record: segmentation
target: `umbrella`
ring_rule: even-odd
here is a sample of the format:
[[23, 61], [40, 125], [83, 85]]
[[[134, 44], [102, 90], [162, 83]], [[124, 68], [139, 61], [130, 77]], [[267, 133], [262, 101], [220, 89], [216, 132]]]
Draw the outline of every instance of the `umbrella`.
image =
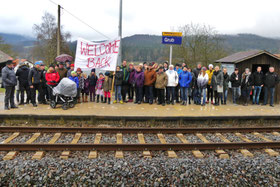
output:
[[67, 54], [62, 54], [58, 56], [54, 59], [59, 62], [62, 62], [71, 61], [69, 62], [73, 61], [73, 57]]

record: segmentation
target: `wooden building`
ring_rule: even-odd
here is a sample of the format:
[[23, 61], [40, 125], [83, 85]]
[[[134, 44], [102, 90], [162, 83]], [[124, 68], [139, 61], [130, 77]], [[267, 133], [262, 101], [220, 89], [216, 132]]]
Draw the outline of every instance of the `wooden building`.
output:
[[[274, 67], [277, 74], [280, 75], [280, 57], [279, 57], [264, 50], [251, 50], [249, 51], [239, 52], [223, 58], [216, 61], [217, 63], [221, 63], [222, 68], [223, 67], [227, 67], [229, 74], [233, 72], [235, 68], [238, 68], [241, 73], [243, 73], [247, 67], [248, 68], [249, 68], [252, 73], [255, 72], [258, 66], [261, 66], [264, 74], [268, 72], [270, 66]], [[275, 103], [279, 103], [280, 99], [280, 87], [279, 84], [276, 88], [275, 93]], [[261, 100], [263, 97], [263, 92], [261, 95]]]

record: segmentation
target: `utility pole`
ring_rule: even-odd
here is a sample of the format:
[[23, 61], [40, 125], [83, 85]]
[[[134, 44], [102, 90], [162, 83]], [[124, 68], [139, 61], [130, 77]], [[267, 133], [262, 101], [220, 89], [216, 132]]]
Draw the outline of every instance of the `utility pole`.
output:
[[57, 31], [57, 56], [61, 55], [60, 54], [60, 27], [61, 29], [60, 22], [60, 13], [61, 7], [62, 6], [58, 5], [58, 19], [57, 24], [58, 22]]
[[118, 60], [117, 64], [120, 65], [121, 65], [122, 59], [122, 0], [120, 0], [119, 15], [119, 31], [120, 43], [118, 56]]

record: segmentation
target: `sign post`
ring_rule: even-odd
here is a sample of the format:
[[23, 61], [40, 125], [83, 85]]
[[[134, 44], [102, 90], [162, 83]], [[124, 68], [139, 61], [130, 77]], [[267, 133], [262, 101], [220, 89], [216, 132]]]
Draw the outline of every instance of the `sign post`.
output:
[[172, 63], [172, 54], [173, 46], [171, 45], [181, 45], [182, 43], [182, 32], [162, 32], [162, 44], [169, 44], [170, 46], [170, 59], [169, 57], [170, 66]]

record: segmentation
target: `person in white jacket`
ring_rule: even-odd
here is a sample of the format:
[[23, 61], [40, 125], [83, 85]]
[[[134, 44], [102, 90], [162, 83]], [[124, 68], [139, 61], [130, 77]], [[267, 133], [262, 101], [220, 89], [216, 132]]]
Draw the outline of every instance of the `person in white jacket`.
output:
[[[173, 106], [175, 104], [174, 99], [175, 101], [175, 88], [178, 84], [178, 82], [179, 78], [177, 73], [174, 69], [174, 67], [175, 66], [171, 65], [169, 67], [169, 70], [166, 71], [166, 73], [168, 77], [168, 81], [166, 89], [167, 99], [167, 104], [171, 104], [169, 103], [171, 102]], [[171, 96], [171, 101], [170, 99]]]
[[[208, 74], [206, 73], [206, 69], [207, 68], [203, 67], [198, 76], [197, 83], [200, 95], [204, 96], [203, 97], [203, 101], [201, 105], [202, 106], [204, 106], [206, 102], [206, 90], [209, 78]], [[201, 99], [200, 97], [200, 101], [199, 105], [201, 103]]]

